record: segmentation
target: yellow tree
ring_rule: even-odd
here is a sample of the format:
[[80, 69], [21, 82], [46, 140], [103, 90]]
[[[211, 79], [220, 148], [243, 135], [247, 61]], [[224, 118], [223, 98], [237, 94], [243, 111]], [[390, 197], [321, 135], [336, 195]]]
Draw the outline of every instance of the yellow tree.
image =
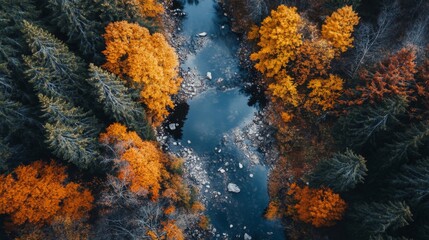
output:
[[254, 61], [258, 61], [255, 65], [256, 69], [268, 77], [274, 77], [282, 68], [286, 67], [290, 60], [294, 59], [298, 48], [302, 43], [302, 36], [299, 32], [302, 22], [302, 20], [295, 7], [288, 7], [281, 4], [276, 10], [272, 10], [270, 15], [264, 19], [256, 35], [256, 28], [254, 28], [250, 37], [255, 37], [259, 35], [259, 40], [258, 45], [260, 49], [258, 52], [251, 54], [250, 58]]
[[178, 75], [178, 69], [179, 63], [177, 55], [174, 50], [160, 33], [150, 34], [149, 30], [136, 24], [123, 21], [110, 23], [106, 28], [106, 33], [103, 35], [106, 43], [106, 48], [103, 52], [107, 61], [103, 66], [110, 71], [127, 80], [130, 85], [135, 88], [141, 90], [140, 95], [141, 101], [145, 104], [149, 118], [154, 126], [158, 126], [168, 114], [168, 108], [174, 108], [174, 106], [170, 96], [178, 92], [182, 80]]
[[5, 176], [0, 176], [0, 214], [10, 214], [13, 224], [22, 224], [26, 222], [33, 223], [45, 223], [52, 222], [55, 217], [62, 217], [76, 220], [85, 217], [92, 208], [93, 197], [89, 190], [85, 189], [76, 183], [67, 181], [67, 175], [65, 172], [65, 167], [58, 165], [53, 161], [49, 164], [39, 161], [26, 166], [18, 166], [13, 173]]
[[305, 103], [305, 108], [310, 111], [317, 114], [320, 113], [320, 107], [324, 111], [333, 109], [335, 104], [337, 100], [341, 95], [343, 91], [343, 80], [339, 77], [335, 75], [330, 74], [329, 79], [316, 79], [310, 80], [309, 84], [308, 84], [307, 88], [312, 90], [308, 93], [309, 99]]
[[351, 6], [344, 6], [336, 11], [330, 16], [327, 17], [324, 24], [322, 26], [322, 37], [330, 42], [335, 48], [341, 52], [345, 52], [349, 47], [352, 47], [353, 39], [352, 35], [354, 28], [359, 22], [359, 18], [357, 14], [353, 10]]
[[159, 3], [155, 0], [134, 0], [139, 9], [140, 13], [145, 17], [155, 17], [164, 12], [164, 7]]

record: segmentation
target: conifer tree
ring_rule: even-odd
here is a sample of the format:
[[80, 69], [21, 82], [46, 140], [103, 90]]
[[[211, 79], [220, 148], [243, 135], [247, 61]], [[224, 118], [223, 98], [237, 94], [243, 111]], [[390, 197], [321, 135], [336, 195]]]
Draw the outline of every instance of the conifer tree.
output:
[[328, 187], [337, 192], [346, 191], [354, 188], [356, 184], [364, 182], [364, 178], [367, 173], [366, 163], [365, 159], [361, 156], [356, 154], [351, 150], [347, 150], [343, 153], [335, 153], [332, 158], [323, 160], [319, 162], [316, 168], [310, 176], [311, 184], [317, 187], [323, 186]]
[[386, 191], [388, 195], [392, 196], [395, 200], [402, 200], [408, 202], [411, 206], [415, 206], [418, 204], [423, 202], [428, 203], [429, 195], [429, 159], [419, 160], [416, 164], [407, 164], [402, 166], [398, 172], [393, 178], [389, 180], [389, 187]]
[[46, 143], [56, 156], [72, 163], [81, 168], [86, 169], [93, 166], [97, 163], [98, 151], [97, 138], [99, 131], [97, 120], [95, 118], [90, 112], [86, 112], [79, 107], [75, 107], [67, 101], [60, 98], [51, 98], [40, 94], [39, 99], [44, 113], [43, 117], [47, 120], [46, 124], [44, 125], [46, 133]]
[[100, 61], [102, 46], [102, 36], [101, 38], [102, 27], [100, 23], [90, 18], [96, 14], [90, 11], [93, 10], [92, 6], [87, 1], [77, 0], [49, 0], [47, 6], [52, 12], [50, 17], [52, 22], [59, 28], [62, 33], [66, 34], [70, 43], [75, 43], [79, 48], [82, 54], [89, 57], [94, 61], [94, 57]]
[[89, 73], [90, 77], [87, 81], [96, 88], [99, 102], [103, 105], [105, 113], [112, 117], [115, 121], [124, 123], [129, 127], [134, 130], [145, 139], [153, 139], [154, 134], [151, 127], [147, 121], [144, 108], [140, 104], [133, 101], [130, 94], [130, 90], [124, 85], [124, 81], [118, 77], [90, 63]]
[[360, 234], [368, 236], [373, 235], [387, 233], [408, 225], [413, 221], [412, 214], [410, 209], [405, 203], [401, 202], [392, 202], [382, 203], [372, 202], [370, 203], [360, 203], [356, 204], [350, 209], [349, 214], [349, 218], [353, 221], [349, 223], [353, 225], [352, 227]]
[[364, 145], [369, 140], [373, 139], [379, 133], [386, 130], [399, 123], [398, 117], [406, 111], [407, 104], [404, 99], [398, 98], [393, 98], [391, 99], [387, 99], [379, 105], [375, 106], [364, 106], [355, 108], [350, 111], [348, 115], [339, 119], [335, 127], [335, 135], [340, 143], [353, 149], [358, 149]]
[[68, 47], [45, 30], [35, 26], [24, 20], [23, 30], [28, 44], [33, 54], [30, 56], [25, 56], [24, 60], [28, 69], [26, 74], [38, 92], [51, 97], [61, 97], [72, 101], [76, 104], [78, 103], [82, 104], [88, 95], [89, 85], [85, 82], [86, 70], [83, 60], [77, 57], [69, 51]]

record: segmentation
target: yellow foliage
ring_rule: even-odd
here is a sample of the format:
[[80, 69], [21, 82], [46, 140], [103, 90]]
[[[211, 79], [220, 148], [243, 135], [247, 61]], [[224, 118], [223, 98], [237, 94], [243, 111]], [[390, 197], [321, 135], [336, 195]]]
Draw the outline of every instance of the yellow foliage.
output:
[[49, 165], [41, 161], [37, 161], [27, 166], [18, 166], [13, 173], [6, 176], [0, 176], [0, 214], [10, 214], [13, 224], [22, 224], [26, 222], [33, 223], [42, 223], [51, 222], [55, 216], [62, 216], [77, 220], [87, 216], [88, 212], [92, 209], [93, 196], [87, 189], [83, 189], [80, 185], [72, 182], [66, 184], [67, 175], [65, 172], [65, 167], [57, 165], [53, 160]]
[[165, 238], [162, 239], [175, 240], [182, 240], [186, 239], [184, 238], [182, 230], [177, 226], [173, 220], [168, 220], [167, 222], [163, 222], [162, 224], [163, 226], [163, 230], [166, 234]]
[[280, 217], [279, 210], [279, 203], [274, 201], [270, 201], [267, 209], [264, 216], [265, 216], [266, 219], [270, 220], [274, 220]]
[[320, 113], [319, 107], [324, 111], [328, 110], [333, 109], [335, 104], [337, 100], [341, 95], [343, 90], [343, 80], [338, 76], [330, 74], [329, 79], [314, 79], [309, 82], [307, 88], [312, 90], [308, 95], [310, 98], [306, 101], [305, 106], [306, 109], [315, 113]]
[[110, 23], [106, 28], [106, 33], [103, 35], [106, 43], [106, 48], [103, 52], [107, 61], [103, 67], [123, 78], [128, 80], [131, 86], [141, 90], [140, 95], [141, 100], [146, 107], [147, 113], [154, 126], [158, 126], [168, 114], [168, 108], [174, 108], [174, 106], [170, 96], [178, 92], [182, 80], [178, 75], [179, 61], [174, 49], [169, 45], [164, 36], [159, 33], [150, 34], [149, 30], [136, 24], [123, 21]]
[[[258, 61], [255, 65], [256, 69], [268, 77], [274, 77], [282, 68], [286, 67], [290, 60], [294, 60], [298, 47], [302, 44], [301, 35], [299, 32], [301, 26], [302, 20], [295, 7], [288, 7], [284, 5], [280, 5], [276, 10], [271, 10], [271, 15], [264, 19], [260, 28], [259, 29], [259, 34], [260, 38], [258, 44], [260, 48], [258, 52], [251, 54], [250, 58], [254, 61]], [[257, 35], [252, 32], [251, 37]]]
[[344, 6], [336, 11], [330, 16], [326, 18], [325, 22], [322, 26], [322, 37], [327, 40], [337, 49], [341, 52], [345, 52], [349, 47], [352, 47], [353, 39], [352, 35], [354, 28], [359, 22], [359, 18], [357, 14], [353, 10], [351, 6]]
[[299, 105], [301, 101], [296, 85], [291, 77], [285, 73], [284, 69], [280, 74], [275, 77], [275, 82], [268, 85], [268, 90], [270, 94], [272, 102], [274, 102], [284, 106], [290, 104], [295, 107]]
[[259, 32], [259, 27], [256, 25], [252, 25], [254, 26], [251, 26], [250, 30], [247, 35], [247, 38], [250, 40], [258, 39], [260, 37]]
[[341, 220], [346, 208], [346, 204], [339, 195], [334, 193], [331, 189], [327, 188], [317, 189], [312, 189], [306, 186], [303, 189], [293, 182], [287, 194], [293, 197], [293, 198], [297, 203], [288, 207], [288, 214], [293, 216], [304, 222], [309, 223], [316, 227], [333, 226], [337, 220]]
[[205, 209], [204, 205], [200, 202], [196, 202], [194, 203], [193, 203], [191, 208], [193, 213], [196, 213], [204, 211]]
[[164, 7], [159, 3], [155, 0], [132, 0], [137, 5], [142, 16], [147, 17], [155, 17], [160, 14], [164, 13]]

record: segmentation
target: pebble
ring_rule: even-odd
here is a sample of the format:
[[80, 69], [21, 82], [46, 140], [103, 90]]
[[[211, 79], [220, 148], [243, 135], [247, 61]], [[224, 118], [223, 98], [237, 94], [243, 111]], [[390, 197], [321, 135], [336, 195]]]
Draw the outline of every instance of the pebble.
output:
[[254, 175], [253, 174], [249, 174], [249, 177], [253, 178]]
[[240, 169], [244, 167], [243, 166], [240, 162], [239, 164], [239, 167]]
[[232, 228], [233, 228], [233, 225], [231, 223], [229, 227]]
[[191, 141], [189, 140], [186, 142], [189, 144], [191, 144]]

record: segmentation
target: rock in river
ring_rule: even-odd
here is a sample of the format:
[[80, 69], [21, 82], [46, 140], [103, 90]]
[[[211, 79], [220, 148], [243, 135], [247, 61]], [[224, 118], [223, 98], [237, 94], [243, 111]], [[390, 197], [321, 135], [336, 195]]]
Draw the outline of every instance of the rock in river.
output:
[[199, 35], [197, 36], [202, 37], [206, 37], [207, 36], [207, 32], [202, 32], [197, 34]]
[[251, 236], [246, 233], [244, 235], [244, 240], [250, 240], [253, 238]]
[[235, 184], [233, 183], [229, 183], [227, 187], [228, 191], [231, 192], [238, 193], [240, 192], [240, 188]]
[[207, 72], [207, 74], [206, 75], [209, 80], [212, 80], [212, 73], [211, 72]]
[[176, 124], [174, 123], [173, 123], [169, 124], [170, 131], [171, 130], [175, 130], [176, 128]]

